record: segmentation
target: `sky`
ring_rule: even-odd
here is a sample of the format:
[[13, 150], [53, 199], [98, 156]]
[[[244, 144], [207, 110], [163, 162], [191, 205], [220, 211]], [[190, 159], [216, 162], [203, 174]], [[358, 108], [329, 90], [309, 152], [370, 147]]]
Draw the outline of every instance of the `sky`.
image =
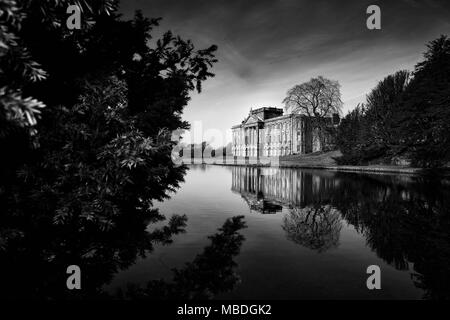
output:
[[[197, 49], [202, 49], [214, 44], [218, 46], [217, 57], [219, 61], [212, 70], [216, 76], [205, 81], [201, 94], [192, 93], [191, 100], [185, 110], [183, 118], [192, 124], [191, 134], [187, 133], [184, 140], [198, 143], [205, 138], [217, 147], [230, 141], [232, 126], [238, 124], [247, 116], [250, 109], [269, 106], [283, 108], [282, 101], [290, 88], [320, 75], [340, 82], [344, 115], [365, 100], [366, 95], [386, 76], [402, 69], [413, 70], [415, 64], [421, 60], [427, 43], [443, 34], [450, 35], [450, 0], [413, 0], [379, 1], [353, 0], [340, 1], [322, 0], [144, 0], [122, 0], [120, 10], [129, 19], [139, 8], [147, 17], [163, 17], [161, 24], [153, 33], [156, 38], [168, 30], [186, 39], [191, 39]], [[370, 30], [366, 27], [367, 7], [374, 4], [381, 8], [381, 30]]]

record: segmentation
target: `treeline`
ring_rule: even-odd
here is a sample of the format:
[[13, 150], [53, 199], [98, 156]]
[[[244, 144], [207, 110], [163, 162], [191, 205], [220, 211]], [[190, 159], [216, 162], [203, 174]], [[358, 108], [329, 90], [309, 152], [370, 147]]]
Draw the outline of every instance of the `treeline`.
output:
[[205, 141], [201, 143], [196, 144], [196, 143], [192, 144], [180, 143], [177, 147], [179, 157], [184, 158], [188, 157], [201, 158], [219, 157], [228, 156], [232, 156], [232, 144], [228, 143], [226, 146], [215, 148], [209, 143]]
[[338, 161], [341, 164], [363, 165], [376, 163], [380, 164], [405, 164], [421, 167], [439, 167], [447, 165], [450, 160], [450, 39], [444, 35], [428, 43], [423, 62], [418, 63], [412, 73], [403, 70], [388, 76], [380, 82], [367, 97], [366, 104], [361, 104], [342, 119], [337, 136], [337, 144], [343, 155]]

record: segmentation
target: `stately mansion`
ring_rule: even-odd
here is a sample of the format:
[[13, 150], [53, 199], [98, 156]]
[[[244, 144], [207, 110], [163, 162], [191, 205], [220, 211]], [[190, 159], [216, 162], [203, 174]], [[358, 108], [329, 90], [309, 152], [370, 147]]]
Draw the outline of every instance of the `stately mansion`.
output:
[[[304, 154], [323, 150], [318, 134], [311, 124], [311, 118], [307, 116], [299, 114], [289, 114], [283, 115], [283, 109], [271, 107], [263, 107], [250, 111], [249, 115], [238, 125], [232, 127], [232, 152], [234, 156], [245, 157], [264, 157], [283, 156], [297, 154]], [[332, 126], [336, 125], [339, 121], [339, 115], [330, 116], [328, 123]], [[331, 143], [332, 137], [327, 137], [326, 141]]]

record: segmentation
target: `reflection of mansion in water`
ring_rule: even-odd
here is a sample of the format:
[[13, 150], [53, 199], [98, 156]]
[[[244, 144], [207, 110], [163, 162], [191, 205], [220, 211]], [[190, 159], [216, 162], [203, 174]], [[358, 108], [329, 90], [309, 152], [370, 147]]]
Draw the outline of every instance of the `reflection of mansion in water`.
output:
[[240, 166], [232, 167], [232, 190], [240, 194], [248, 204], [252, 210], [258, 211], [262, 213], [273, 213], [281, 211], [283, 205], [290, 207], [303, 207], [311, 204], [320, 198], [322, 200], [330, 195], [330, 191], [335, 189], [338, 185], [339, 181], [333, 178], [334, 173], [324, 171], [314, 174], [305, 171], [286, 168], [252, 167]]
[[294, 170], [287, 168], [266, 168], [237, 166], [232, 168], [232, 190], [240, 194], [247, 203], [251, 211], [255, 211], [264, 214], [281, 212], [284, 206], [287, 210], [282, 219], [282, 227], [286, 234], [287, 238], [295, 243], [319, 252], [323, 252], [338, 247], [342, 225], [342, 218], [339, 210], [332, 205], [332, 195], [338, 188], [340, 184], [339, 180], [334, 178], [334, 173], [323, 171], [319, 172], [299, 170]]
[[[304, 115], [296, 114], [291, 114], [283, 115], [283, 109], [268, 107], [251, 110], [247, 118], [240, 125], [232, 126], [232, 152], [234, 156], [257, 157], [263, 156], [267, 157], [309, 153], [323, 150], [316, 130], [314, 130], [311, 122], [311, 118]], [[339, 116], [329, 117], [329, 123], [333, 125], [339, 122]], [[331, 136], [326, 138], [330, 140]]]

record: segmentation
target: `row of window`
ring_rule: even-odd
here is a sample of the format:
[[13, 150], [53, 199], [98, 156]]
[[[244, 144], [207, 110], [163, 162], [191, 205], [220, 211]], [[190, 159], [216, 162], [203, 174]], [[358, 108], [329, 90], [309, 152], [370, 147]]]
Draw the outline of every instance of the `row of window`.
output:
[[[278, 142], [286, 142], [289, 140], [290, 124], [279, 124], [274, 126], [269, 126], [264, 129], [260, 131], [260, 138], [261, 142], [265, 142], [270, 143], [278, 140]], [[240, 131], [233, 131], [233, 144], [240, 143], [243, 141], [248, 144], [250, 140], [251, 135], [245, 135], [244, 131], [238, 130]], [[299, 122], [298, 127], [296, 131], [297, 135], [297, 139], [300, 139], [303, 126], [303, 122]]]
[[[264, 135], [261, 135], [261, 142], [269, 143], [269, 144], [273, 142], [286, 142], [290, 141], [288, 132], [284, 132], [280, 135], [276, 135], [268, 133], [265, 135], [265, 139], [263, 139]], [[233, 137], [233, 143], [236, 144], [240, 142], [241, 140], [239, 135], [237, 135]], [[247, 144], [251, 141], [250, 136], [244, 136], [244, 143]], [[297, 132], [297, 140], [300, 140], [301, 136], [301, 132], [299, 129]]]
[[[273, 148], [269, 148], [261, 150], [263, 156], [279, 156], [288, 155], [290, 154], [289, 147]], [[233, 154], [237, 155], [238, 156], [256, 156], [257, 149], [237, 150], [237, 148], [236, 147], [234, 151], [233, 149]], [[298, 146], [297, 151], [299, 151], [300, 150]]]

